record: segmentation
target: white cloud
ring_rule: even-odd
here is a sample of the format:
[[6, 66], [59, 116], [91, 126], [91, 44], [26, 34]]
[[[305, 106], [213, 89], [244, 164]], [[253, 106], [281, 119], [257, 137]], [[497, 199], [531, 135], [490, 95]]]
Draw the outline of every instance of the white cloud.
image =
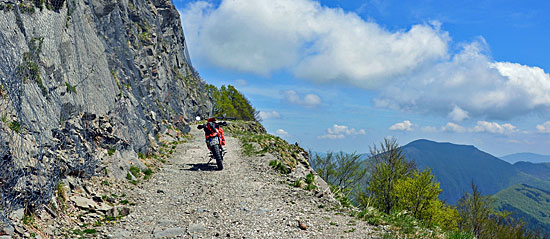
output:
[[538, 131], [538, 132], [543, 133], [550, 133], [550, 121], [546, 121], [545, 123], [538, 125], [536, 127]]
[[288, 136], [289, 134], [289, 133], [282, 129], [278, 129], [276, 132], [277, 135], [282, 136]]
[[451, 61], [445, 61], [419, 70], [417, 74], [412, 74], [399, 80], [382, 91], [382, 96], [375, 100], [377, 106], [424, 113], [432, 113], [448, 117], [457, 122], [467, 118], [483, 118], [505, 120], [535, 112], [549, 112], [550, 102], [550, 75], [540, 68], [505, 62], [493, 62], [486, 52], [488, 47], [483, 39], [479, 40], [465, 46], [462, 51], [452, 57]]
[[289, 70], [297, 76], [318, 82], [343, 81], [358, 86], [367, 88], [376, 87], [386, 80], [409, 72], [426, 63], [435, 61], [446, 57], [449, 39], [448, 34], [439, 30], [439, 23], [415, 25], [406, 30], [391, 32], [373, 22], [364, 20], [355, 13], [322, 6], [319, 2], [310, 0], [224, 0], [218, 6], [202, 1], [191, 3], [181, 10], [182, 20], [185, 30], [186, 38], [192, 56], [214, 65], [230, 69], [255, 73], [264, 75], [282, 69]]
[[366, 131], [363, 129], [356, 130], [355, 128], [350, 128], [347, 126], [334, 124], [332, 128], [328, 128], [326, 134], [321, 136], [318, 136], [319, 139], [342, 139], [346, 137], [344, 136], [357, 135], [365, 135]]
[[393, 125], [388, 129], [390, 130], [407, 131], [411, 131], [412, 129], [412, 123], [408, 120], [406, 120], [400, 123], [397, 123]]
[[441, 128], [441, 131], [447, 132], [451, 132], [462, 133], [468, 131], [466, 128], [455, 123], [449, 122], [446, 125]]
[[503, 124], [495, 123], [497, 122], [478, 121], [476, 126], [473, 129], [474, 132], [487, 132], [495, 134], [510, 134], [520, 131], [514, 125], [507, 123]]
[[[291, 72], [296, 76], [316, 82], [332, 82], [345, 83], [363, 88], [380, 90], [381, 94], [375, 101], [377, 106], [422, 113], [430, 113], [447, 117], [456, 122], [471, 118], [494, 120], [505, 120], [535, 112], [550, 113], [550, 75], [540, 68], [508, 62], [495, 62], [489, 54], [487, 43], [482, 37], [470, 43], [458, 43], [463, 49], [456, 53], [449, 51], [452, 40], [437, 22], [418, 25], [396, 31], [389, 31], [371, 21], [366, 21], [353, 12], [346, 12], [341, 9], [325, 7], [313, 0], [222, 0], [219, 6], [203, 1], [189, 3], [181, 12], [187, 42], [194, 60], [219, 67], [265, 75], [281, 70]], [[318, 96], [304, 97], [311, 102], [321, 100]]]
[[262, 120], [273, 119], [277, 119], [281, 117], [280, 115], [277, 111], [273, 111], [269, 112], [260, 111], [259, 115]]
[[469, 117], [468, 112], [464, 110], [457, 106], [455, 106], [453, 110], [448, 114], [448, 117], [452, 119], [453, 121], [458, 122], [459, 122]]
[[285, 101], [286, 101], [293, 104], [298, 104], [307, 107], [314, 107], [322, 103], [322, 99], [317, 95], [313, 94], [307, 94], [303, 97], [300, 96], [296, 91], [292, 90], [288, 90], [280, 92], [283, 96]]

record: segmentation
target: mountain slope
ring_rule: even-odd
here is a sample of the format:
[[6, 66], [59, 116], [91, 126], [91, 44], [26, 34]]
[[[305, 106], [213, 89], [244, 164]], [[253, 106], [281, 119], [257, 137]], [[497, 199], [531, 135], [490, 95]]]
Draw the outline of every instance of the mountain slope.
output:
[[550, 181], [550, 163], [533, 163], [522, 161], [516, 163], [512, 166], [520, 171], [526, 174], [532, 175], [533, 176], [539, 179], [547, 181]]
[[187, 123], [198, 115], [205, 116], [211, 112], [211, 101], [203, 90], [204, 84], [192, 67], [188, 54], [179, 13], [170, 0], [126, 0], [122, 1], [106, 0], [75, 1], [71, 0], [16, 0], [0, 2], [0, 81], [0, 106], [2, 120], [0, 124], [0, 177], [0, 220], [5, 222], [8, 212], [23, 208], [32, 209], [48, 203], [59, 180], [68, 175], [78, 175], [85, 178], [98, 173], [120, 178], [124, 178], [131, 165], [144, 165], [137, 156], [149, 153], [158, 145], [158, 137], [169, 128], [185, 132], [189, 130]]
[[513, 213], [514, 217], [523, 219], [530, 229], [546, 233], [550, 233], [550, 191], [545, 190], [525, 184], [518, 184], [505, 189], [494, 195], [496, 209], [505, 210]]
[[550, 162], [550, 155], [542, 155], [531, 153], [515, 153], [517, 154], [512, 154], [500, 157], [501, 159], [513, 164], [514, 163], [521, 161], [529, 162], [534, 163], [541, 163]]
[[[407, 159], [415, 161], [419, 169], [423, 169], [427, 167], [431, 168], [437, 180], [441, 183], [442, 192], [440, 199], [445, 200], [449, 203], [454, 204], [461, 197], [462, 193], [470, 191], [472, 182], [478, 185], [480, 191], [484, 194], [494, 194], [503, 189], [509, 186], [509, 179], [517, 175], [518, 171], [510, 164], [489, 154], [479, 150], [473, 146], [465, 145], [459, 145], [448, 143], [439, 143], [427, 140], [416, 140], [402, 147]], [[517, 181], [524, 181], [521, 176]]]

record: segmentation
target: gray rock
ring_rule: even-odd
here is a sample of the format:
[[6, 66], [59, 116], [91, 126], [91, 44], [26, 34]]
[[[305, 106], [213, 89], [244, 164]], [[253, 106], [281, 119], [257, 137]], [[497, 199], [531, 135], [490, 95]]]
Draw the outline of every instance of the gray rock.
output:
[[10, 239], [13, 237], [6, 235], [2, 235], [4, 236], [0, 236], [0, 239]]
[[73, 196], [69, 199], [73, 202], [74, 202], [77, 207], [85, 209], [94, 209], [98, 207], [97, 203], [91, 199], [86, 198], [79, 196]]
[[118, 209], [119, 213], [119, 215], [125, 217], [123, 216], [128, 216], [130, 213], [130, 208], [126, 207], [122, 207]]
[[186, 232], [186, 230], [182, 228], [174, 227], [175, 228], [170, 228], [163, 230], [155, 230], [153, 233], [153, 237], [156, 238], [164, 238], [180, 236], [185, 234]]
[[24, 215], [24, 208], [20, 208], [20, 209], [14, 211], [10, 214], [10, 218], [15, 221], [21, 221], [23, 219]]
[[5, 226], [1, 229], [8, 235], [13, 235], [14, 231], [15, 230], [13, 226], [9, 225]]
[[113, 207], [108, 205], [104, 203], [103, 203], [96, 207], [97, 210], [104, 213], [110, 211]]

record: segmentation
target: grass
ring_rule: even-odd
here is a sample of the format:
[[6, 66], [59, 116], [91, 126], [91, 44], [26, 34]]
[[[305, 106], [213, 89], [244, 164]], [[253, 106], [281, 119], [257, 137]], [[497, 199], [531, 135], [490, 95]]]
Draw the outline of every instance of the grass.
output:
[[153, 171], [149, 168], [146, 169], [142, 171], [144, 175], [144, 179], [147, 180], [151, 178]]
[[269, 163], [270, 166], [277, 171], [283, 174], [287, 174], [291, 172], [290, 168], [286, 167], [281, 161], [277, 160], [271, 160]]
[[147, 158], [146, 157], [146, 155], [144, 153], [140, 152], [136, 153], [138, 154], [138, 158], [143, 159]]
[[57, 186], [55, 195], [56, 197], [57, 202], [59, 206], [59, 210], [64, 211], [67, 209], [67, 199], [66, 190], [63, 183], [59, 182]]
[[310, 172], [307, 176], [306, 174], [306, 179], [305, 181], [307, 185], [306, 186], [306, 190], [310, 191], [313, 190], [317, 189], [317, 186], [315, 184], [315, 176]]
[[304, 182], [301, 180], [299, 179], [294, 182], [295, 183], [290, 184], [291, 186], [296, 187], [302, 187], [302, 186]]
[[21, 132], [21, 128], [22, 128], [20, 123], [17, 121], [13, 121], [8, 124], [8, 127], [16, 133], [20, 133]]
[[75, 94], [77, 93], [76, 88], [77, 87], [72, 85], [68, 82], [65, 82], [66, 88], [66, 92], [70, 93], [71, 94]]
[[114, 148], [109, 148], [108, 150], [108, 154], [109, 156], [113, 156], [116, 151], [116, 149]]
[[30, 213], [25, 213], [25, 214], [22, 219], [22, 223], [25, 225], [29, 226], [33, 226], [35, 223], [35, 219], [34, 214]]

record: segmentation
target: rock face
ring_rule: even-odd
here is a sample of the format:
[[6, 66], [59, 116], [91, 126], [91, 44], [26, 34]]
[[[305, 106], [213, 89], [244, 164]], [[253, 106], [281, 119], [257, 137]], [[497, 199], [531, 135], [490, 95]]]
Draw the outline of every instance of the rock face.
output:
[[189, 131], [188, 122], [198, 116], [206, 117], [211, 111], [211, 102], [203, 90], [204, 84], [191, 65], [178, 12], [169, 0], [0, 0], [0, 135], [0, 197], [2, 212], [0, 220], [6, 220], [6, 214], [22, 207], [31, 209], [48, 202], [59, 179], [66, 175], [85, 177], [98, 173], [98, 167], [107, 171], [105, 163], [117, 164], [117, 168], [124, 169], [129, 165], [140, 164], [137, 153], [145, 153], [155, 144], [160, 134], [169, 128], [177, 128], [183, 132]]

